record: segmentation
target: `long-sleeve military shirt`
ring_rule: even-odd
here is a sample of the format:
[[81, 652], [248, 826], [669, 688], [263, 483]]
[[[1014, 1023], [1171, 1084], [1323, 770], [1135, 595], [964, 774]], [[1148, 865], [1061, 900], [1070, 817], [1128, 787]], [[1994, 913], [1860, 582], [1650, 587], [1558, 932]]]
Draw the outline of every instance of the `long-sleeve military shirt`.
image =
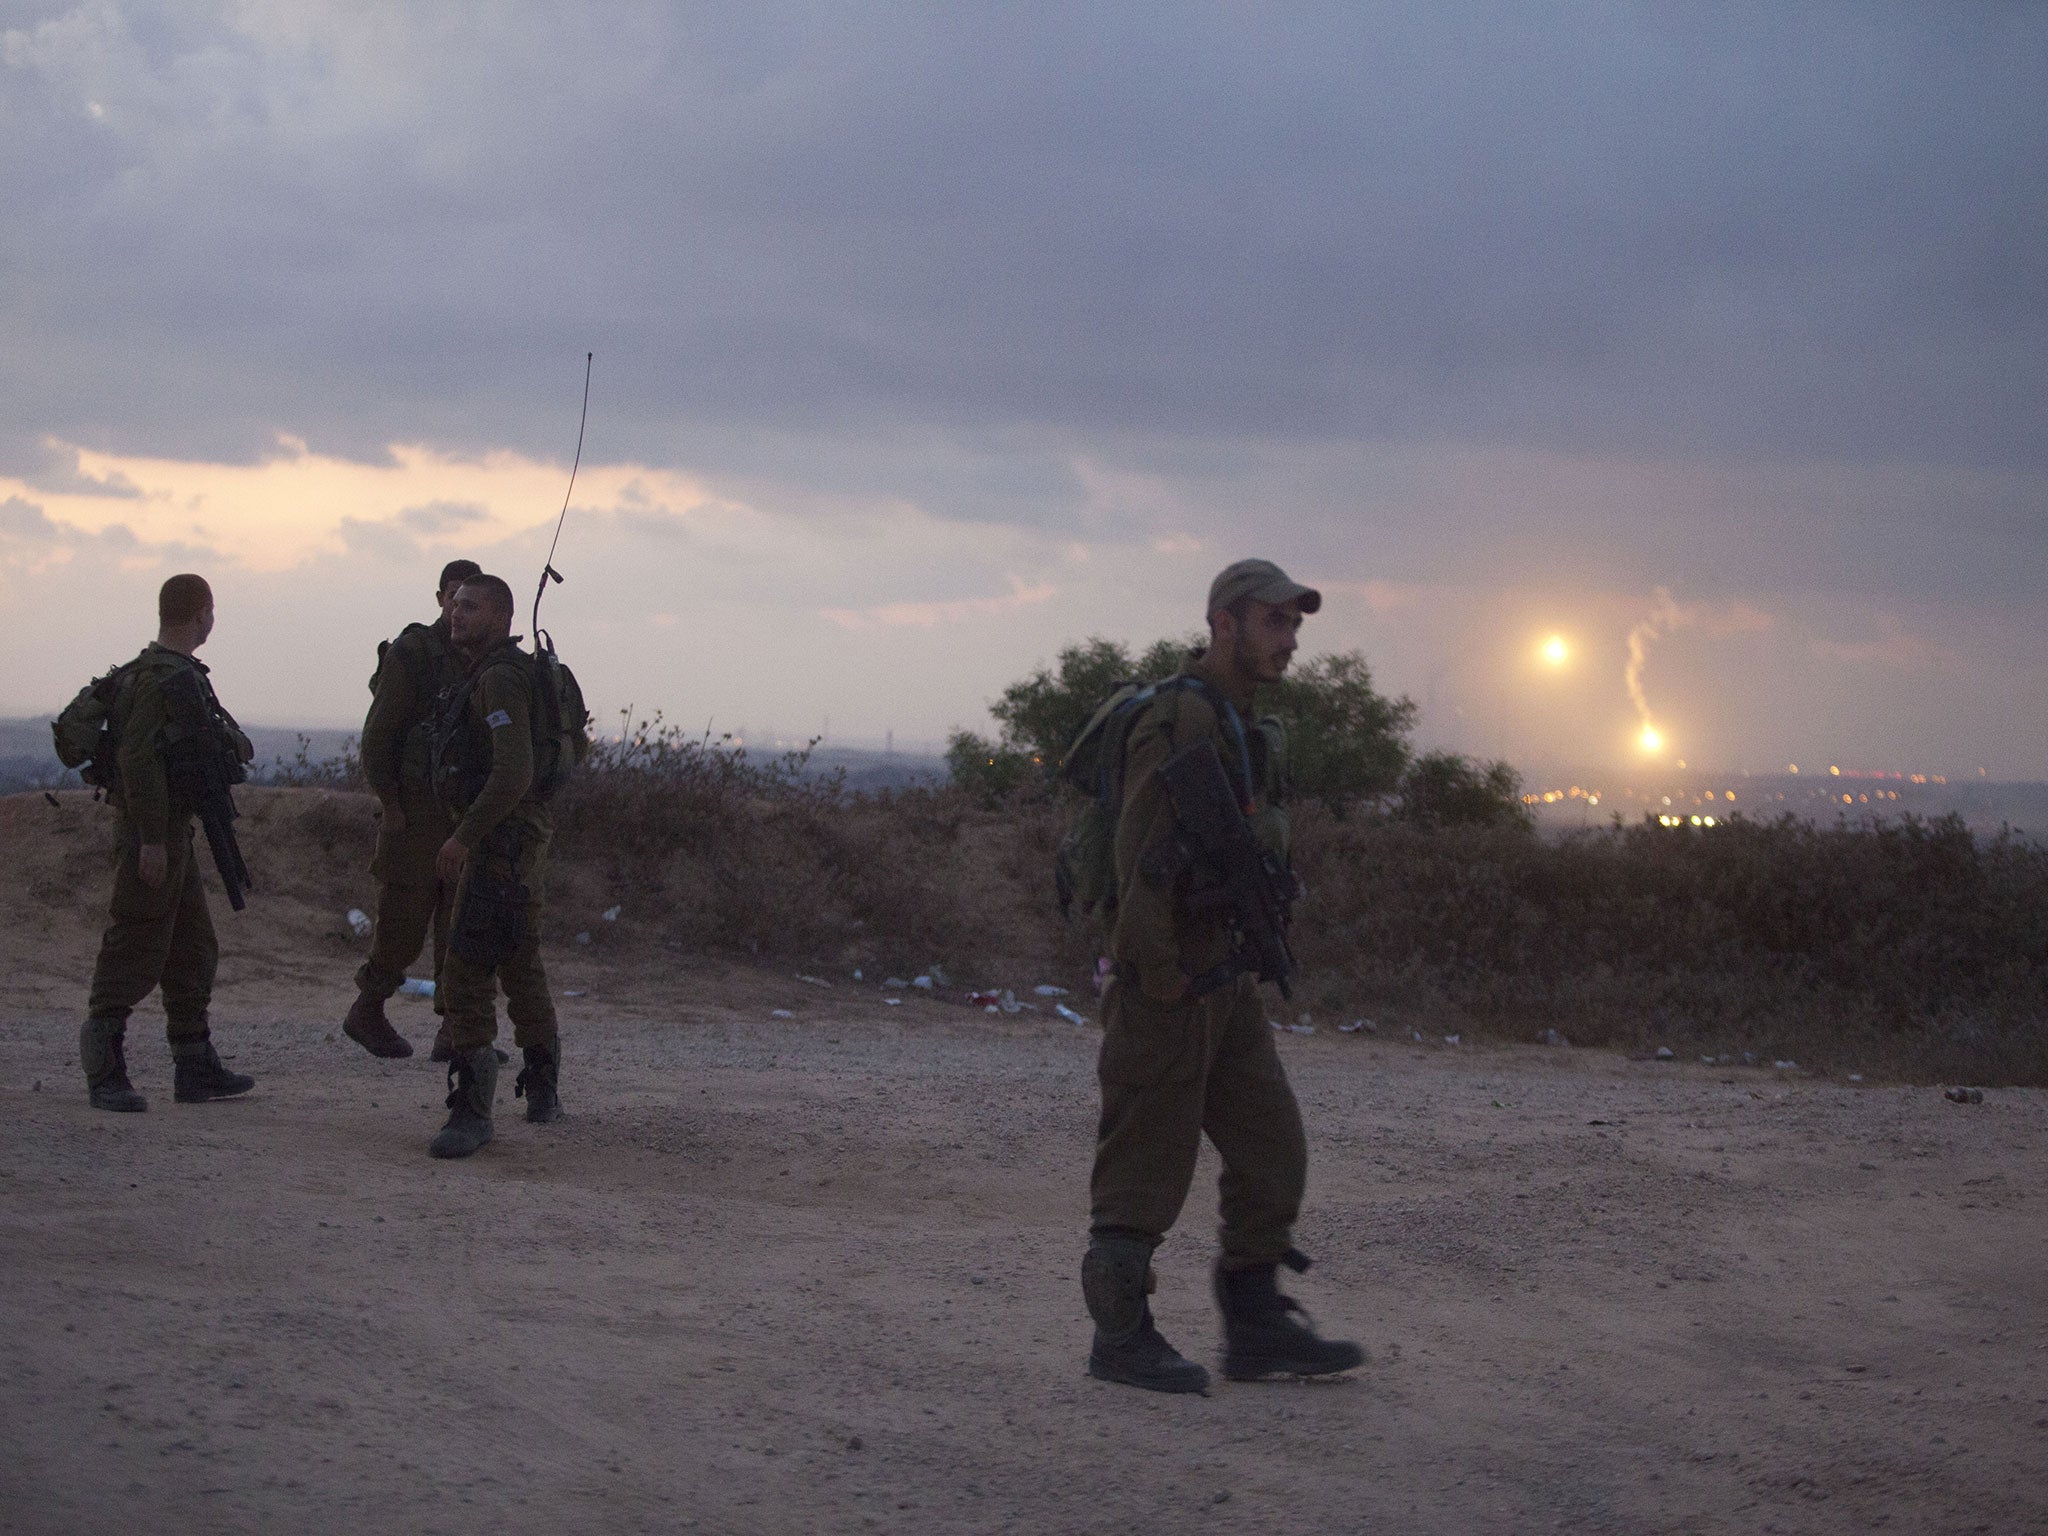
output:
[[[1192, 687], [1165, 689], [1133, 721], [1125, 745], [1123, 793], [1115, 846], [1118, 903], [1110, 954], [1119, 967], [1134, 969], [1144, 991], [1163, 1000], [1179, 993], [1188, 982], [1227, 960], [1232, 948], [1229, 919], [1219, 911], [1191, 912], [1186, 897], [1196, 870], [1178, 853], [1174, 807], [1158, 770], [1175, 752], [1205, 737], [1215, 740], [1225, 763], [1235, 762], [1240, 751], [1208, 693]], [[1220, 696], [1227, 697], [1202, 657], [1189, 660], [1179, 675], [1201, 677]], [[1242, 717], [1249, 714], [1250, 694], [1228, 699]]]
[[363, 726], [360, 748], [364, 774], [373, 792], [386, 803], [400, 803], [409, 813], [432, 804], [427, 742], [440, 689], [460, 679], [466, 670], [450, 639], [446, 616], [425, 627], [408, 629], [390, 643], [379, 667], [375, 692]]
[[204, 698], [220, 720], [226, 744], [244, 764], [253, 758], [253, 746], [219, 703], [207, 678], [209, 668], [196, 659], [153, 641], [142, 652], [121, 707], [117, 760], [118, 784], [110, 797], [144, 845], [165, 843], [175, 820], [190, 815], [194, 807], [177, 802], [172, 792], [163, 747], [164, 735], [170, 718], [163, 691], [165, 678], [182, 669], [197, 672]]
[[526, 663], [515, 642], [509, 640], [478, 661], [467, 704], [470, 751], [488, 751], [489, 773], [471, 803], [456, 808], [460, 814], [452, 835], [466, 849], [474, 851], [491, 832], [508, 819], [517, 819], [543, 839], [552, 829], [546, 806], [533, 792], [534, 772], [531, 685]]

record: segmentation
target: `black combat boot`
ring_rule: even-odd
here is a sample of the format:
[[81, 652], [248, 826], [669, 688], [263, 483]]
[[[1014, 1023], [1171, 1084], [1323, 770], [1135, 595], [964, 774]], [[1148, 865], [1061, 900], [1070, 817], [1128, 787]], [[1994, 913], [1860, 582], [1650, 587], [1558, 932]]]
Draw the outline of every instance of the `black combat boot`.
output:
[[448, 1120], [430, 1143], [429, 1153], [436, 1158], [463, 1158], [476, 1152], [493, 1138], [492, 1114], [499, 1063], [494, 1049], [489, 1045], [453, 1053], [449, 1068]]
[[413, 1055], [413, 1048], [388, 1020], [383, 1000], [366, 993], [361, 993], [349, 1009], [342, 1026], [344, 1034], [361, 1045], [372, 1055], [383, 1058], [404, 1058]]
[[106, 1019], [88, 1019], [80, 1031], [81, 1062], [88, 1080], [89, 1102], [94, 1108], [116, 1112], [145, 1112], [148, 1102], [131, 1084], [126, 1073], [122, 1026]]
[[[1227, 1270], [1219, 1259], [1215, 1272], [1215, 1291], [1223, 1319], [1225, 1338], [1223, 1376], [1234, 1381], [1252, 1381], [1277, 1376], [1323, 1376], [1352, 1369], [1365, 1363], [1365, 1351], [1355, 1342], [1321, 1339], [1307, 1322], [1299, 1304], [1278, 1291], [1276, 1263]], [[1299, 1274], [1310, 1266], [1307, 1257], [1290, 1248], [1283, 1262]]]
[[563, 1117], [563, 1111], [558, 1097], [559, 1051], [558, 1042], [543, 1046], [527, 1046], [523, 1048], [524, 1066], [515, 1079], [515, 1098], [523, 1096], [527, 1101], [525, 1117], [529, 1123], [550, 1123]]
[[1097, 1236], [1092, 1241], [1081, 1266], [1084, 1298], [1096, 1326], [1087, 1366], [1088, 1374], [1100, 1379], [1168, 1393], [1206, 1393], [1210, 1378], [1204, 1367], [1184, 1359], [1166, 1342], [1154, 1324], [1146, 1294], [1152, 1289], [1150, 1258], [1153, 1244], [1140, 1237]]
[[256, 1085], [253, 1077], [229, 1071], [222, 1062], [209, 1038], [202, 1037], [198, 1041], [173, 1041], [174, 1071], [174, 1100], [183, 1104], [236, 1096], [248, 1092]]

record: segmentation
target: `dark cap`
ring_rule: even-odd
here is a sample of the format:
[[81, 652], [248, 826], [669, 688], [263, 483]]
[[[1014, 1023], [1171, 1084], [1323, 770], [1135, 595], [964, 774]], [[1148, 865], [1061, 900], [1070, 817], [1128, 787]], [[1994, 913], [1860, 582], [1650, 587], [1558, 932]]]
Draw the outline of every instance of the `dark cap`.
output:
[[1245, 597], [1276, 605], [1298, 599], [1302, 613], [1313, 614], [1320, 608], [1321, 594], [1316, 590], [1295, 582], [1275, 563], [1261, 559], [1248, 559], [1231, 564], [1216, 577], [1210, 589], [1206, 613], [1211, 616]]

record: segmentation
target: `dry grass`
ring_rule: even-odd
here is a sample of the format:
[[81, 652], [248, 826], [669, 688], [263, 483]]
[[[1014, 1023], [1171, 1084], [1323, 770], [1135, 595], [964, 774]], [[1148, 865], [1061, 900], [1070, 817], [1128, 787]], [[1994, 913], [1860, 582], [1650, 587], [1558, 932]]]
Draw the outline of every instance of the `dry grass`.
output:
[[[1301, 1003], [1317, 1013], [1520, 1036], [1553, 1027], [1578, 1043], [1795, 1059], [1810, 1067], [1992, 1082], [2048, 1083], [2048, 850], [2014, 839], [1979, 841], [1957, 823], [1818, 829], [1794, 820], [1693, 830], [1642, 826], [1543, 840], [1512, 829], [1432, 828], [1333, 818], [1309, 806], [1297, 816], [1300, 867], [1311, 891], [1297, 924]], [[963, 980], [1009, 983], [1086, 978], [1095, 946], [1090, 935], [1057, 919], [1049, 872], [1064, 812], [1026, 795], [992, 810], [951, 789], [848, 798], [832, 780], [804, 780], [798, 758], [765, 763], [669, 735], [603, 756], [565, 794], [560, 809], [565, 866], [603, 883], [592, 895], [653, 908], [669, 942], [809, 963], [901, 972], [938, 962]]]

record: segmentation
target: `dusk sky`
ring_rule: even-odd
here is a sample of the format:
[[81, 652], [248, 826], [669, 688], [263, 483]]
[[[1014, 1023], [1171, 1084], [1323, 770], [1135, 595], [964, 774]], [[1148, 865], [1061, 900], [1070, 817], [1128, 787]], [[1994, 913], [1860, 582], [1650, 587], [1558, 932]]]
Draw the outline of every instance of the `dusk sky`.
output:
[[1422, 741], [1544, 768], [1641, 763], [1642, 712], [1695, 767], [2048, 773], [2048, 6], [2004, 4], [794, 4], [0, 3], [0, 592], [10, 633], [0, 715], [46, 713], [153, 633], [156, 584], [182, 568], [209, 575], [220, 611], [207, 659], [226, 702], [253, 724], [359, 724], [376, 642], [430, 607], [439, 563], [471, 554], [528, 599], [566, 487], [587, 350], [596, 353], [587, 441], [544, 619], [601, 715], [631, 705], [695, 726], [915, 745], [976, 727], [1001, 686], [1091, 633], [1140, 643], [1195, 627], [1212, 573], [1256, 552], [1326, 592], [1304, 650], [1362, 649], [1382, 687], [1418, 700]]

